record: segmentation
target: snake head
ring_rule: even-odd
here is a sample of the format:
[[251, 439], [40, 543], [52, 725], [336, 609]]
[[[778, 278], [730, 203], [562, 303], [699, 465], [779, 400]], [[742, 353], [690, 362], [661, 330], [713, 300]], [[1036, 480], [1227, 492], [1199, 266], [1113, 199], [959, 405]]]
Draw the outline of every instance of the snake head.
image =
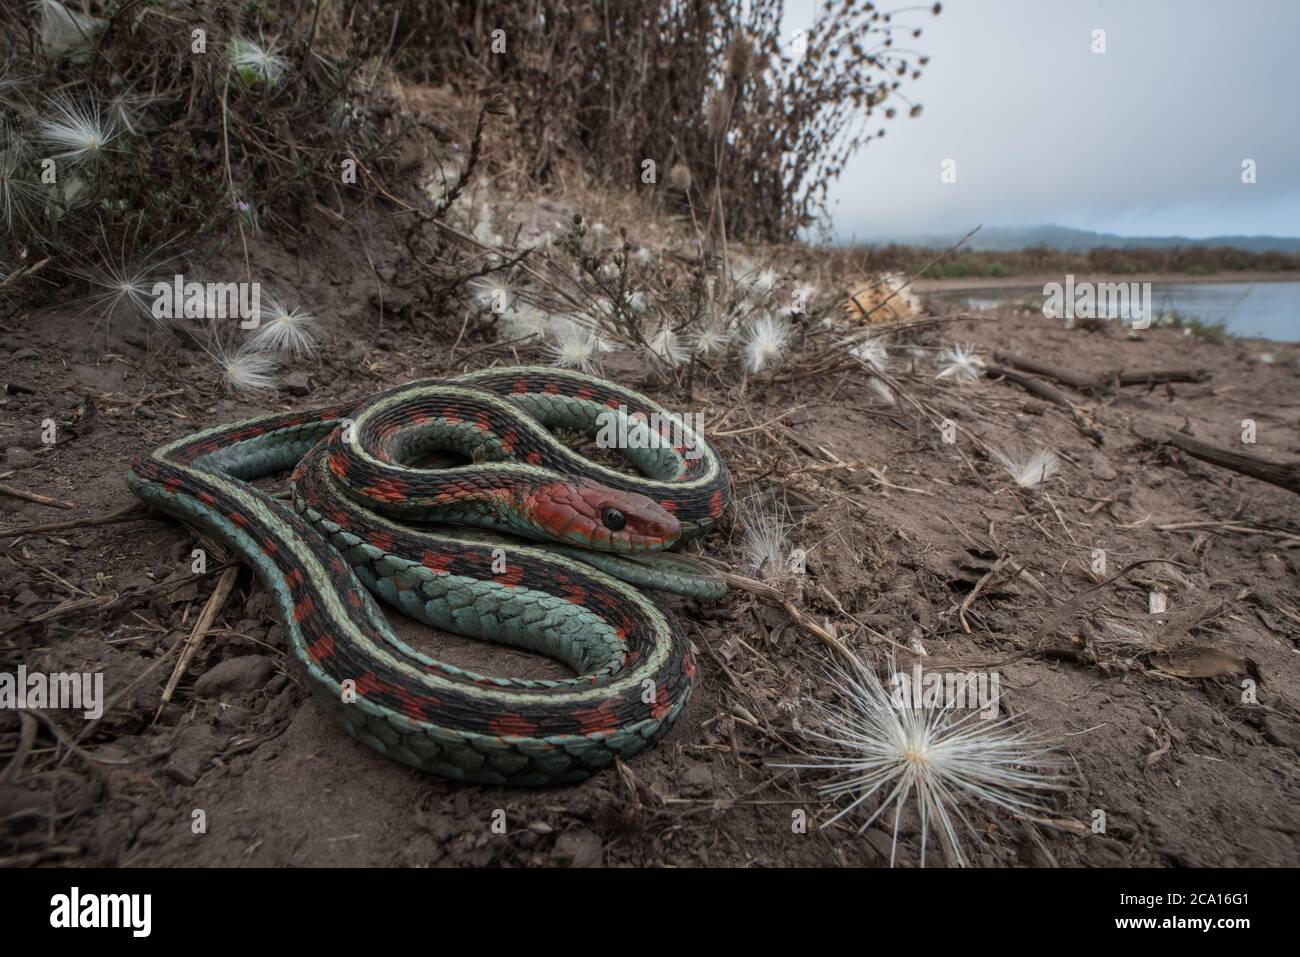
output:
[[537, 526], [555, 540], [589, 549], [627, 553], [654, 551], [670, 546], [680, 538], [681, 526], [677, 519], [656, 501], [637, 493], [617, 490], [589, 481], [576, 480], [569, 483], [547, 484], [536, 489], [527, 498], [525, 509]]

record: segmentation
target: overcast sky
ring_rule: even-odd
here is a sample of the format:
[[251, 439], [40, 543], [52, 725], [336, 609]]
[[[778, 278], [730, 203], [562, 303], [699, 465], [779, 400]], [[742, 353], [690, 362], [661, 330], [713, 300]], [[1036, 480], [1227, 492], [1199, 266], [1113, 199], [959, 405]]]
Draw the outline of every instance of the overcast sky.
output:
[[[905, 43], [933, 57], [921, 80], [903, 89], [925, 107], [920, 117], [889, 122], [887, 135], [858, 152], [832, 193], [834, 233], [841, 240], [964, 230], [979, 224], [1010, 226], [1053, 224], [1130, 235], [1300, 234], [1300, 0], [944, 0], [941, 16], [913, 12], [898, 19], [923, 27], [923, 37]], [[788, 0], [786, 33], [810, 25], [819, 2]], [[956, 184], [941, 182], [941, 163], [956, 160]], [[1256, 161], [1256, 184], [1241, 182], [1242, 161]], [[1106, 53], [1091, 53], [1093, 30], [1105, 30]]]

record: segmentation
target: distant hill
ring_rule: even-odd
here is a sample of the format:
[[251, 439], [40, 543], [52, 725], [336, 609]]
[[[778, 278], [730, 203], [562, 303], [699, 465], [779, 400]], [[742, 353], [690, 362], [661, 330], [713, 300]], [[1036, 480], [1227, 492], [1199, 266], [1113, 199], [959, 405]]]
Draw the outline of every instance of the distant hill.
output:
[[[963, 248], [974, 250], [1011, 250], [1039, 246], [1066, 251], [1086, 252], [1096, 247], [1117, 248], [1231, 247], [1254, 252], [1300, 253], [1300, 237], [1248, 236], [1219, 236], [1197, 239], [1176, 236], [1142, 237], [1123, 236], [1051, 225], [1028, 227], [986, 227], [977, 232]], [[945, 248], [958, 240], [963, 233], [927, 234], [890, 237], [865, 241], [875, 245], [893, 243], [932, 248]], [[856, 244], [863, 241], [854, 239], [849, 242]]]

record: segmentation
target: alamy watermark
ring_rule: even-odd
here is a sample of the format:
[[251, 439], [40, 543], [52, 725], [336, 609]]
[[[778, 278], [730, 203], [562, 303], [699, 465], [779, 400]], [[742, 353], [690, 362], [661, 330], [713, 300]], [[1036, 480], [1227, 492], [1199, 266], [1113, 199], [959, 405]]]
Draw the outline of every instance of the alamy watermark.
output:
[[647, 415], [641, 412], [629, 414], [626, 407], [621, 405], [615, 410], [602, 411], [597, 417], [598, 430], [595, 441], [599, 449], [635, 449], [668, 448], [682, 449], [684, 457], [689, 460], [699, 459], [703, 455], [700, 437], [703, 433], [703, 417], [701, 413], [686, 413], [680, 414], [653, 412]]
[[17, 709], [29, 708], [40, 709], [62, 709], [81, 710], [86, 720], [97, 720], [103, 713], [103, 673], [53, 672], [30, 672], [21, 664], [16, 673], [0, 672], [0, 708]]
[[50, 927], [58, 929], [99, 928], [129, 928], [135, 938], [149, 937], [151, 931], [152, 894], [130, 893], [115, 894], [103, 893], [83, 893], [78, 886], [72, 886], [68, 894], [57, 894], [51, 897]]
[[161, 280], [153, 284], [152, 291], [153, 298], [152, 315], [157, 320], [180, 319], [221, 319], [238, 318], [243, 329], [257, 328], [259, 322], [261, 298], [259, 282], [209, 282], [187, 281], [183, 274], [176, 274], [170, 282]]
[[1000, 689], [1000, 675], [996, 672], [924, 672], [918, 661], [910, 672], [896, 671], [890, 677], [889, 687], [892, 701], [897, 708], [942, 710], [948, 708], [977, 710], [983, 719], [994, 719], [999, 712]]
[[1076, 282], [1073, 274], [1067, 274], [1065, 283], [1049, 282], [1043, 286], [1044, 303], [1043, 314], [1046, 318], [1071, 320], [1078, 319], [1107, 319], [1128, 321], [1134, 329], [1146, 329], [1151, 325], [1153, 314], [1151, 282]]

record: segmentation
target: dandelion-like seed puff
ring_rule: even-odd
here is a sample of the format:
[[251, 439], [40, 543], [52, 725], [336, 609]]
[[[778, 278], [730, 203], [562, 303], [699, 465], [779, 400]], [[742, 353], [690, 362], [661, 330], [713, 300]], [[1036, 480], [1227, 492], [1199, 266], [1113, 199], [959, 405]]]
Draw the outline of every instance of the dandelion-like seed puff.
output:
[[725, 352], [731, 340], [731, 335], [720, 321], [714, 321], [706, 325], [691, 338], [692, 346], [696, 354], [706, 356], [721, 355]]
[[526, 302], [519, 302], [515, 308], [504, 317], [507, 333], [511, 338], [524, 339], [544, 338], [551, 333], [551, 317], [543, 310]]
[[955, 345], [943, 355], [947, 365], [936, 375], [936, 379], [949, 378], [956, 382], [978, 381], [984, 374], [985, 363], [975, 352], [972, 346]]
[[250, 342], [255, 348], [272, 352], [287, 352], [296, 357], [309, 356], [315, 349], [314, 329], [318, 320], [313, 314], [299, 307], [289, 308], [272, 299], [268, 299], [261, 305], [258, 315], [258, 327]]
[[850, 354], [872, 370], [878, 372], [883, 372], [888, 363], [888, 354], [885, 346], [877, 339], [873, 338], [862, 341], [850, 349]]
[[[961, 866], [968, 863], [958, 836], [957, 821], [977, 835], [961, 805], [974, 800], [1013, 815], [1041, 812], [1047, 795], [1064, 787], [1055, 773], [1060, 765], [1051, 744], [1014, 718], [988, 719], [977, 708], [957, 709], [950, 700], [940, 707], [925, 707], [885, 688], [873, 669], [851, 653], [848, 660], [835, 659], [826, 671], [835, 697], [831, 702], [812, 702], [819, 727], [803, 731], [815, 746], [807, 761], [775, 766], [822, 771], [833, 777], [817, 789], [825, 797], [847, 803], [821, 826], [825, 827], [865, 807], [875, 806], [858, 829], [863, 832], [892, 807], [894, 814], [891, 866], [896, 863], [900, 819], [903, 807], [912, 801], [920, 824], [920, 862], [924, 867], [932, 826], [936, 828]], [[891, 674], [897, 674], [892, 656], [886, 663]]]
[[746, 368], [752, 374], [758, 373], [783, 359], [788, 349], [791, 327], [787, 319], [764, 314], [758, 317], [746, 327], [744, 338]]
[[283, 82], [290, 63], [273, 52], [273, 47], [266, 47], [253, 41], [241, 38], [233, 38], [227, 46], [227, 55], [232, 68], [241, 81], [247, 86], [264, 85], [272, 90], [276, 88]]
[[689, 348], [669, 325], [664, 324], [655, 333], [649, 341], [650, 350], [657, 356], [672, 366], [680, 365], [688, 361], [691, 353]]
[[1026, 460], [1020, 461], [995, 450], [991, 452], [1020, 488], [1025, 489], [1035, 488], [1054, 477], [1059, 471], [1059, 458], [1051, 449], [1038, 449]]
[[552, 332], [552, 341], [548, 343], [547, 349], [553, 365], [562, 368], [575, 369], [586, 372], [594, 372], [594, 359], [595, 353], [602, 350], [602, 344], [598, 336], [591, 330], [572, 320], [557, 322]]
[[230, 392], [239, 394], [264, 392], [275, 388], [276, 363], [273, 358], [250, 343], [245, 343], [237, 349], [232, 350], [216, 342], [204, 349], [218, 367], [223, 385]]
[[468, 284], [472, 300], [481, 308], [496, 315], [502, 315], [510, 310], [514, 302], [514, 293], [510, 282], [503, 276], [479, 277]]
[[94, 163], [102, 158], [106, 152], [114, 149], [113, 144], [120, 132], [112, 118], [106, 115], [97, 99], [60, 96], [50, 99], [46, 114], [37, 119], [35, 139], [54, 152], [53, 159], [66, 161], [70, 164]]
[[740, 519], [742, 531], [740, 550], [743, 567], [751, 574], [769, 583], [773, 583], [785, 577], [787, 572], [788, 538], [790, 527], [779, 508], [773, 505], [742, 509]]

